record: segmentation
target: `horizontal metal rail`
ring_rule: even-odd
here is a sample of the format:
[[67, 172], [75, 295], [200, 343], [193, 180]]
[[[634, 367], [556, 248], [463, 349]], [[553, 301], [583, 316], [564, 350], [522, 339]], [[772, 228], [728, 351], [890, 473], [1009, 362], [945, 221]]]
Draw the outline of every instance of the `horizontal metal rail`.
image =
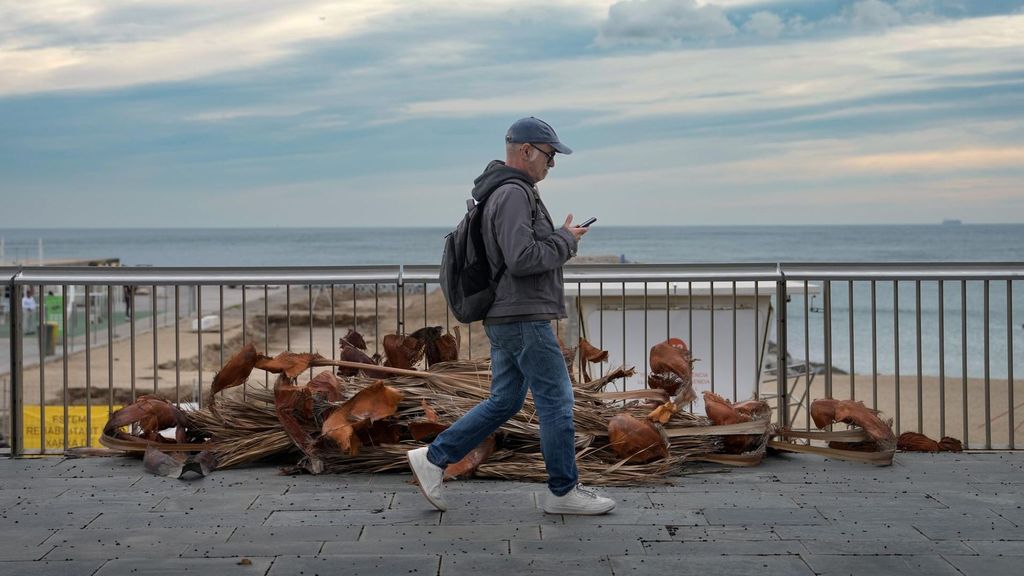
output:
[[[685, 338], [696, 358], [694, 385], [738, 401], [752, 395], [770, 401], [781, 424], [809, 426], [810, 402], [821, 397], [861, 400], [892, 417], [895, 431], [917, 431], [939, 436], [953, 430], [971, 448], [1015, 448], [1019, 413], [1014, 398], [1014, 373], [1020, 374], [1024, 334], [1017, 335], [1024, 291], [1012, 286], [1024, 278], [1024, 262], [968, 263], [569, 264], [563, 270], [569, 319], [555, 323], [560, 337], [571, 345], [581, 336], [611, 353], [612, 362], [644, 367], [635, 378], [615, 385], [646, 386], [649, 347], [669, 337]], [[251, 341], [267, 353], [307, 348], [336, 358], [339, 328], [363, 331], [374, 353], [381, 352], [381, 338], [388, 333], [411, 333], [420, 326], [439, 325], [450, 331], [458, 323], [432, 299], [439, 284], [439, 266], [430, 265], [334, 267], [220, 267], [164, 268], [1, 267], [0, 278], [15, 299], [32, 292], [41, 296], [38, 314], [24, 313], [16, 300], [11, 302], [8, 326], [10, 381], [5, 431], [14, 454], [54, 452], [68, 447], [68, 411], [84, 401], [86, 422], [94, 424], [116, 406], [115, 389], [130, 390], [128, 402], [139, 393], [158, 393], [198, 405], [221, 363], [240, 345]], [[487, 353], [480, 326], [462, 326], [463, 354]], [[38, 416], [23, 412], [27, 392], [35, 396], [35, 384], [23, 381], [27, 368], [38, 371]], [[79, 355], [84, 365], [84, 392], [68, 385], [76, 376], [68, 360]], [[43, 311], [42, 294], [61, 294], [61, 309], [56, 319]], [[39, 427], [39, 449], [25, 450], [24, 430]], [[204, 349], [220, 350], [218, 366], [203, 366]], [[47, 434], [47, 422], [63, 413], [63, 430]], [[182, 349], [196, 350], [197, 367], [183, 361]], [[204, 336], [204, 322], [215, 317], [217, 335]], [[136, 365], [151, 351], [151, 371]], [[112, 346], [124, 340], [128, 349], [115, 354]], [[60, 337], [54, 343], [52, 323], [60, 324]], [[59, 356], [62, 369], [44, 369]], [[107, 350], [93, 358], [94, 349], [104, 346]], [[58, 394], [59, 405], [46, 406]], [[604, 375], [605, 365], [591, 368]]]
[[348, 284], [396, 283], [401, 277], [401, 265], [387, 266], [345, 267], [216, 267], [185, 268], [101, 267], [45, 267], [23, 268], [15, 277], [15, 283], [26, 285], [55, 285], [64, 284], [87, 285], [180, 285], [253, 285]]
[[[1024, 263], [971, 263], [855, 263], [832, 264], [814, 263], [740, 264], [569, 264], [563, 268], [566, 283], [585, 282], [733, 281], [824, 280], [1024, 280]], [[387, 265], [348, 267], [197, 267], [193, 268], [95, 267], [0, 267], [0, 278], [11, 278], [16, 283], [24, 285], [53, 284], [102, 285], [217, 285], [250, 284], [254, 285], [378, 283], [392, 283], [402, 280], [412, 283], [437, 283], [441, 267], [432, 265]]]

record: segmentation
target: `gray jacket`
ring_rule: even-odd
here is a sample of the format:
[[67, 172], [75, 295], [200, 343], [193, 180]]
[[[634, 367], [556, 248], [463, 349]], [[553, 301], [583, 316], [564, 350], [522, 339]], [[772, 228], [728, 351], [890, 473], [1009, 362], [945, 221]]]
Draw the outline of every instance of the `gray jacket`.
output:
[[[564, 298], [562, 266], [577, 252], [577, 241], [569, 231], [555, 225], [535, 186], [531, 185], [526, 174], [495, 159], [474, 182], [473, 198], [478, 201], [487, 198], [483, 214], [482, 231], [492, 275], [496, 275], [503, 262], [507, 267], [497, 287], [495, 300], [487, 315], [485, 323], [562, 318], [566, 317]], [[533, 194], [536, 201], [536, 217], [532, 218], [532, 207], [528, 194]]]

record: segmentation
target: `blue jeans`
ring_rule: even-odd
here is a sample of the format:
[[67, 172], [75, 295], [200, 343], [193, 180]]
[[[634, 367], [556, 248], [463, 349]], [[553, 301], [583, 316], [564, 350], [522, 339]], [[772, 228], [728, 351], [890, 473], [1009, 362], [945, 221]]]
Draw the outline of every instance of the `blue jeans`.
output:
[[522, 408], [528, 389], [532, 392], [540, 424], [541, 447], [547, 473], [549, 490], [558, 497], [567, 493], [579, 482], [575, 458], [573, 411], [574, 398], [566, 366], [550, 320], [490, 325], [484, 327], [491, 344], [492, 383], [489, 397], [464, 415], [434, 440], [428, 448], [427, 459], [433, 464], [443, 467], [460, 460]]

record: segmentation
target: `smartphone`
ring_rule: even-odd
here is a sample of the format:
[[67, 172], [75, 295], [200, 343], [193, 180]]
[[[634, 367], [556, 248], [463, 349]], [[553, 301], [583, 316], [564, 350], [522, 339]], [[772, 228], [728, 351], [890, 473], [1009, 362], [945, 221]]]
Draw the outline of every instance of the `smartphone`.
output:
[[597, 217], [592, 217], [587, 220], [581, 224], [580, 224], [576, 227], [582, 227], [586, 228], [593, 224], [593, 223], [597, 221]]

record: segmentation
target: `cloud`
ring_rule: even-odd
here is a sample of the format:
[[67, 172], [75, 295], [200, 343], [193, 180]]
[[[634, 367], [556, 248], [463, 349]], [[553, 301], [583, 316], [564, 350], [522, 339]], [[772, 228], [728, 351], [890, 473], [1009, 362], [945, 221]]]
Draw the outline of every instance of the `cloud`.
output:
[[[763, 116], [809, 105], [835, 110], [838, 103], [972, 84], [956, 77], [963, 74], [1021, 73], [1024, 59], [1024, 15], [986, 18], [901, 27], [880, 35], [853, 36], [827, 42], [821, 39], [767, 45], [662, 51], [651, 54], [610, 55], [600, 58], [555, 60], [538, 63], [527, 71], [515, 65], [489, 67], [491, 81], [486, 88], [462, 90], [458, 97], [412, 99], [401, 105], [399, 116], [406, 118], [465, 118], [504, 114], [509, 110], [526, 108], [587, 115], [589, 123], [610, 123], [653, 117], [699, 120], [755, 111]], [[474, 70], [446, 75], [446, 82], [457, 84], [479, 72]]]
[[1024, 165], [1024, 147], [1007, 147], [1005, 148], [977, 148], [861, 155], [840, 161], [841, 166], [859, 171], [888, 173], [907, 172], [944, 172], [1004, 168], [1018, 168]]
[[660, 43], [696, 40], [711, 40], [734, 35], [737, 31], [722, 8], [714, 4], [699, 5], [695, 0], [632, 0], [614, 3], [608, 10], [608, 18], [603, 24], [597, 41], [599, 45]]
[[183, 119], [192, 122], [223, 122], [243, 119], [262, 118], [275, 118], [297, 116], [317, 110], [317, 107], [284, 105], [285, 106], [259, 106], [210, 109], [186, 115]]
[[987, 3], [983, 6], [968, 5], [959, 0], [820, 0], [813, 2], [801, 0], [742, 0], [733, 2], [722, 0], [623, 0], [611, 6], [597, 38], [597, 46], [610, 47], [621, 45], [665, 45], [695, 43], [712, 40], [718, 45], [756, 41], [770, 41], [783, 37], [837, 36], [878, 32], [894, 27], [968, 17], [974, 12], [978, 16], [1013, 13], [1020, 10], [1016, 0]]
[[[255, 70], [312, 54], [361, 38], [373, 40], [404, 29], [409, 37], [393, 36], [383, 42], [356, 44], [342, 60], [329, 63], [335, 68], [359, 69], [358, 57], [371, 52], [395, 57], [394, 65], [408, 67], [465, 65], [481, 44], [468, 37], [491, 40], [502, 35], [492, 24], [503, 17], [509, 25], [530, 17], [541, 18], [566, 10], [579, 22], [595, 21], [608, 4], [597, 0], [528, 0], [515, 4], [460, 1], [418, 0], [415, 4], [398, 0], [354, 0], [326, 3], [319, 0], [295, 0], [283, 3], [270, 0], [220, 0], [216, 2], [156, 0], [144, 3], [130, 0], [34, 0], [30, 2], [0, 3], [0, 97], [51, 91], [111, 89], [215, 77], [238, 71]], [[450, 35], [417, 42], [444, 29]], [[486, 22], [489, 27], [476, 26], [474, 20]]]
[[743, 30], [763, 38], [776, 38], [782, 33], [786, 26], [780, 17], [771, 12], [761, 11], [753, 14], [743, 26]]
[[322, 5], [307, 0], [283, 5], [269, 1], [245, 2], [234, 0], [203, 5], [202, 17], [189, 5], [148, 4], [140, 13], [132, 13], [133, 3], [115, 0], [83, 2], [73, 10], [64, 2], [49, 3], [43, 0], [9, 8], [0, 32], [0, 96], [52, 90], [76, 90], [120, 87], [159, 82], [173, 82], [263, 65], [294, 53], [312, 41], [352, 35], [376, 15], [395, 8], [395, 0], [382, 0], [371, 10], [366, 2], [351, 2]]
[[860, 0], [847, 9], [845, 16], [852, 25], [859, 28], [867, 28], [871, 29], [884, 28], [897, 25], [903, 22], [903, 15], [894, 6], [878, 0]]

